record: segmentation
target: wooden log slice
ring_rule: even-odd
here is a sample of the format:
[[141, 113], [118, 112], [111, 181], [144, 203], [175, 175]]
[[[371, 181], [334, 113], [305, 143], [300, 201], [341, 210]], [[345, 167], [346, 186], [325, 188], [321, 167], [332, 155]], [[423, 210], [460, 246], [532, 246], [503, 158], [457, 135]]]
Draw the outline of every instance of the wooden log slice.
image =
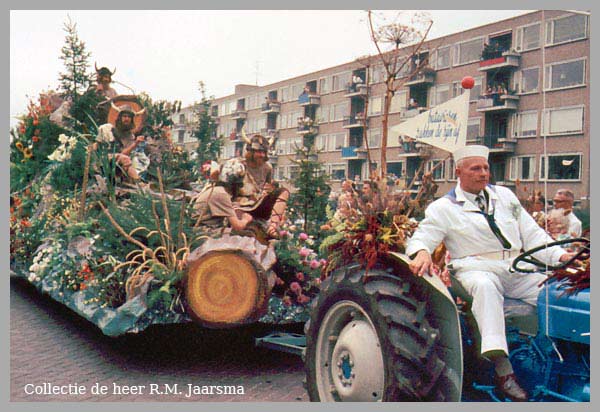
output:
[[191, 264], [187, 272], [186, 285], [186, 292], [188, 311], [200, 324], [212, 328], [222, 328], [231, 327], [255, 321], [265, 313], [270, 293], [267, 278], [261, 269], [249, 258], [239, 251], [214, 251], [208, 253]]

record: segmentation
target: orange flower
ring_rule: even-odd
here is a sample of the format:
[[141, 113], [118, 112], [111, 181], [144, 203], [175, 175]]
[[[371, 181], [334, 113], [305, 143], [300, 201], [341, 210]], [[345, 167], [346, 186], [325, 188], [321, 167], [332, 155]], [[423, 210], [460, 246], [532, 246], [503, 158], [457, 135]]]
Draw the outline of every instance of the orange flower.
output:
[[22, 219], [21, 222], [21, 226], [24, 227], [31, 227], [32, 225], [30, 221], [26, 219]]
[[85, 290], [87, 287], [88, 286], [84, 283], [81, 283], [79, 287], [80, 290]]
[[33, 142], [36, 143], [39, 141], [39, 137], [37, 136], [33, 136], [32, 139]]

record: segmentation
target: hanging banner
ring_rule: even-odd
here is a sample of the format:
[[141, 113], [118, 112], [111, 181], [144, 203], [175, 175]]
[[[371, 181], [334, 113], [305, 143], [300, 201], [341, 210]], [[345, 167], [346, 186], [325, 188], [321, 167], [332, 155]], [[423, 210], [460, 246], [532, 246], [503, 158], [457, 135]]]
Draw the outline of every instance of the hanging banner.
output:
[[463, 94], [452, 99], [414, 117], [390, 128], [389, 139], [390, 143], [389, 147], [396, 147], [401, 146], [404, 135], [417, 140], [417, 141], [431, 145], [447, 151], [452, 152], [466, 145], [466, 139], [468, 119], [470, 90], [465, 90]]

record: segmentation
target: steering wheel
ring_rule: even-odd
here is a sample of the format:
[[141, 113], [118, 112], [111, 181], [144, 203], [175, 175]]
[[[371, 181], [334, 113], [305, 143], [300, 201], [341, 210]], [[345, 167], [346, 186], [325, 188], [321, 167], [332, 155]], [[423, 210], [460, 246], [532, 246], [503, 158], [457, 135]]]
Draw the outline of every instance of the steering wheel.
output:
[[[524, 252], [517, 256], [512, 263], [511, 270], [516, 272], [527, 273], [532, 273], [537, 271], [537, 269], [519, 268], [518, 265], [521, 262], [529, 263], [541, 268], [552, 270], [562, 269], [581, 257], [585, 258], [589, 257], [590, 250], [589, 246], [590, 244], [590, 240], [586, 238], [575, 238], [571, 239], [565, 239], [548, 243], [531, 249]], [[566, 262], [562, 262], [557, 265], [548, 265], [531, 255], [548, 247], [549, 247], [572, 243], [582, 243], [580, 251]]]

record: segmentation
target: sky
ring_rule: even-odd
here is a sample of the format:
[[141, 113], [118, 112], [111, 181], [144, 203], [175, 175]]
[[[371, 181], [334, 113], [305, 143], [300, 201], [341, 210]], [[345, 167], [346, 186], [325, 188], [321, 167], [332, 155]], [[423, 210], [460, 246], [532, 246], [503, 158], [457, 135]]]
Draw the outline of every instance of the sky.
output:
[[[76, 25], [78, 35], [91, 55], [89, 63], [116, 69], [113, 87], [121, 94], [146, 92], [154, 100], [181, 100], [184, 107], [200, 100], [199, 81], [204, 81], [208, 96], [220, 97], [233, 94], [235, 84], [252, 84], [265, 85], [348, 62], [376, 51], [370, 40], [365, 10], [225, 10], [128, 11], [12, 10], [10, 16], [10, 125], [16, 124], [15, 117], [25, 113], [29, 98], [36, 98], [42, 90], [57, 90], [59, 73], [66, 71], [60, 58], [65, 39], [64, 23], [70, 18]], [[525, 10], [430, 10], [429, 14], [434, 22], [428, 39], [435, 38], [525, 13]], [[392, 19], [399, 13], [390, 10], [376, 14], [382, 18]]]

